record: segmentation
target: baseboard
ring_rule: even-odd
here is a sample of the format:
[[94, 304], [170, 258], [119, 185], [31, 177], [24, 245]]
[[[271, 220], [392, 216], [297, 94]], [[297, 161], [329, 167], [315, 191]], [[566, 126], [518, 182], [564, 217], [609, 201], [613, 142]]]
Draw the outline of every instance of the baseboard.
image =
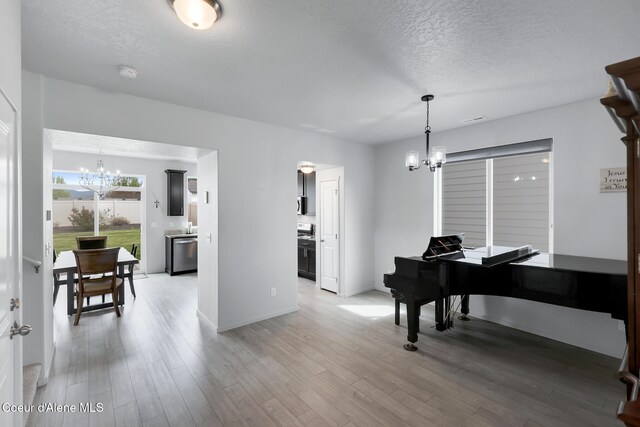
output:
[[576, 340], [571, 337], [556, 334], [523, 325], [507, 320], [494, 318], [490, 316], [471, 313], [471, 317], [473, 317], [494, 323], [540, 336], [564, 343], [595, 352], [617, 358], [622, 358], [623, 349], [621, 354], [612, 354], [609, 348], [595, 346]]
[[296, 305], [295, 307], [286, 309], [278, 312], [262, 316], [245, 321], [219, 328], [217, 333], [228, 331], [233, 329], [251, 324], [257, 322], [279, 316], [291, 313], [299, 310], [299, 306]]
[[216, 324], [212, 321], [205, 315], [199, 310], [196, 310], [197, 317], [206, 324], [213, 329], [216, 333], [220, 332]]
[[51, 355], [47, 364], [47, 370], [43, 369], [37, 383], [38, 387], [45, 386], [48, 382], [48, 380], [56, 351], [56, 350], [55, 340], [52, 345]]

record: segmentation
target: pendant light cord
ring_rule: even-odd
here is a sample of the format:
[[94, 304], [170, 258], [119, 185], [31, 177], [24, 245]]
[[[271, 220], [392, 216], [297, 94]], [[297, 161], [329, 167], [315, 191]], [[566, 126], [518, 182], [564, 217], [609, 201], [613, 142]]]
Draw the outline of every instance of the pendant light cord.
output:
[[426, 162], [429, 162], [429, 136], [431, 132], [431, 128], [429, 124], [429, 112], [430, 114], [429, 105], [429, 101], [427, 98], [426, 105], [426, 124], [425, 128], [426, 142]]

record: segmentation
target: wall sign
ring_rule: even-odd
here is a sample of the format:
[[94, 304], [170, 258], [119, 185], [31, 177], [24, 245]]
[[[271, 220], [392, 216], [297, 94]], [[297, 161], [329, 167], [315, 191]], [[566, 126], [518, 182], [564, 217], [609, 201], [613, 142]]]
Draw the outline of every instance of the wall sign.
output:
[[604, 168], [600, 169], [600, 192], [622, 192], [626, 191], [627, 187], [627, 176], [626, 167], [620, 168]]

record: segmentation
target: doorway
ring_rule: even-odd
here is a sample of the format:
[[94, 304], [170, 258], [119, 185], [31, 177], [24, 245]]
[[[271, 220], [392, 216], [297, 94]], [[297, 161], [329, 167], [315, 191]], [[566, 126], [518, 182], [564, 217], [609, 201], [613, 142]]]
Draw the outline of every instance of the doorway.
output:
[[344, 275], [344, 235], [343, 231], [344, 217], [344, 168], [333, 165], [313, 163], [308, 161], [298, 162], [297, 179], [298, 198], [297, 227], [298, 234], [297, 247], [298, 275], [300, 284], [314, 284], [318, 288], [340, 295], [344, 295], [343, 279]]

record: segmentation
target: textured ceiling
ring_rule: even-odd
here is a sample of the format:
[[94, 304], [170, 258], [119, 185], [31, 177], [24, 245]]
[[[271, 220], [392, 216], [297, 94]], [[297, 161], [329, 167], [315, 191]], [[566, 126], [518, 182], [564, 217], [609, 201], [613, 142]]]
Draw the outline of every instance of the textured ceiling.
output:
[[46, 131], [52, 143], [52, 148], [57, 151], [64, 151], [89, 153], [151, 159], [174, 160], [196, 163], [198, 158], [210, 152], [210, 150], [168, 144], [111, 137], [47, 129]]
[[[433, 131], [461, 126], [460, 121], [480, 115], [493, 119], [598, 96], [606, 90], [605, 65], [640, 55], [640, 3], [636, 0], [519, 0], [347, 0], [220, 0], [223, 11], [221, 20], [209, 31], [194, 31], [181, 24], [165, 0], [27, 0], [22, 2], [23, 68], [55, 78], [308, 131], [334, 135], [344, 139], [373, 143], [420, 135], [424, 125], [424, 109], [419, 97], [427, 92], [437, 95], [431, 107]], [[124, 63], [139, 70], [137, 80], [125, 80], [118, 75], [116, 66]]]

